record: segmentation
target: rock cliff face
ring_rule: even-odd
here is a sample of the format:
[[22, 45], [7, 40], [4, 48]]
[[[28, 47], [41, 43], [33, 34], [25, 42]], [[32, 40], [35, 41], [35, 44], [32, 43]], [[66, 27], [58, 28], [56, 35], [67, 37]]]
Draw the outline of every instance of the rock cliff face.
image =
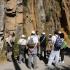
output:
[[61, 20], [61, 24], [63, 28], [64, 26], [65, 31], [70, 32], [70, 0], [60, 0], [63, 2], [59, 5], [61, 5], [61, 10], [62, 8], [61, 15], [62, 15]]
[[[39, 31], [40, 34], [42, 31], [45, 31], [48, 36], [48, 33], [53, 33], [54, 30], [59, 29], [60, 31], [61, 27], [64, 28], [64, 29], [67, 33], [70, 32], [70, 0], [4, 0], [5, 2], [5, 8], [4, 6], [5, 10], [5, 22], [4, 20], [5, 24], [5, 31], [12, 31], [10, 32], [14, 31], [19, 37], [22, 33], [28, 34], [26, 35], [30, 35], [31, 31], [34, 30]], [[3, 24], [2, 25], [3, 27]]]
[[2, 50], [3, 46], [3, 40], [2, 40], [4, 32], [3, 33], [4, 29], [4, 20], [3, 22], [5, 13], [4, 10], [4, 0], [0, 0], [0, 50]]
[[0, 31], [3, 31], [4, 23], [3, 25], [4, 21], [3, 22], [4, 19], [4, 0], [1, 1], [1, 0], [0, 1]]
[[59, 18], [61, 17], [61, 10], [58, 0], [43, 0], [44, 7], [45, 11], [46, 19], [46, 23], [45, 27], [47, 27], [47, 29], [45, 28], [48, 34], [49, 33], [53, 33], [54, 30], [58, 29], [58, 31], [61, 27], [60, 20]]

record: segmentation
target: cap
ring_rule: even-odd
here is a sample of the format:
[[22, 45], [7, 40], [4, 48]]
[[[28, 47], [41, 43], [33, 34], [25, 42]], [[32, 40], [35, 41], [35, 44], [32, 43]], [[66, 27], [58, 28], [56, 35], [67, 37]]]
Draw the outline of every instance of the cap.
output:
[[35, 34], [35, 31], [30, 32], [33, 34]]
[[49, 34], [49, 36], [51, 35], [53, 34]]
[[61, 34], [63, 32], [59, 31], [58, 30], [58, 34]]
[[45, 35], [45, 32], [41, 33], [44, 35]]
[[23, 35], [20, 37], [24, 38], [27, 36]]

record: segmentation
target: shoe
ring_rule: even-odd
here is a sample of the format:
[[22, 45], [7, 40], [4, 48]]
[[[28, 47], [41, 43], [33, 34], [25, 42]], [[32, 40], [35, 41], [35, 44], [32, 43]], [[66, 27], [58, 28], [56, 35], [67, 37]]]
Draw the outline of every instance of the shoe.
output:
[[64, 63], [64, 61], [61, 61], [61, 63]]
[[62, 64], [65, 62], [63, 61], [58, 62]]

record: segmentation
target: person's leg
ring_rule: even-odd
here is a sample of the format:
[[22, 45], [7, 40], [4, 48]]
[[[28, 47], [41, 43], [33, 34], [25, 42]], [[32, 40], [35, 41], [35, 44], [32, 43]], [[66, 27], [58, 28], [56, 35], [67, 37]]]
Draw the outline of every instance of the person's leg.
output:
[[19, 57], [19, 62], [20, 64], [23, 58], [23, 54], [20, 54]]
[[37, 55], [35, 53], [33, 56], [33, 60], [34, 68], [37, 68]]
[[12, 42], [12, 57], [14, 57], [14, 46], [15, 42]]
[[25, 61], [25, 49], [26, 51], [25, 46], [22, 47], [24, 47], [22, 51], [23, 59], [22, 57], [23, 64]]
[[44, 48], [44, 58], [46, 58], [46, 48]]
[[31, 70], [32, 64], [32, 56], [33, 55], [29, 54], [28, 61], [28, 66]]
[[37, 55], [39, 55], [39, 47], [37, 47]]
[[39, 45], [39, 52], [38, 52], [40, 56], [40, 50], [41, 52], [40, 47]]
[[56, 51], [55, 54], [56, 52], [55, 63], [58, 64], [59, 62], [60, 51]]
[[40, 47], [40, 57], [42, 57], [42, 47]]
[[40, 56], [40, 46], [38, 46], [37, 49], [37, 55]]
[[9, 45], [7, 48], [7, 59], [10, 61], [12, 61], [12, 49]]
[[22, 60], [24, 55], [23, 54], [24, 51], [22, 51], [22, 45], [20, 45], [19, 48], [19, 62], [20, 64]]
[[25, 61], [25, 53], [21, 54], [23, 55], [22, 60], [24, 64]]
[[60, 51], [61, 61], [64, 61], [64, 49], [61, 49]]
[[12, 52], [8, 52], [7, 55], [7, 59], [10, 61], [12, 61]]
[[53, 62], [55, 57], [55, 52], [56, 51], [52, 50], [49, 57], [48, 64], [46, 65], [50, 65], [48, 66], [52, 65]]

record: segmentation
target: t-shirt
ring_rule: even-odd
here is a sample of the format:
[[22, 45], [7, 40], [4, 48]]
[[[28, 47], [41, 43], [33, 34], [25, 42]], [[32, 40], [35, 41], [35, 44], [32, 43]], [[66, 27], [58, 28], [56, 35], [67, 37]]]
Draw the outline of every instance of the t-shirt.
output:
[[55, 44], [56, 40], [58, 36], [59, 35], [55, 35], [53, 36], [52, 37], [52, 43]]
[[34, 43], [37, 44], [38, 42], [38, 38], [35, 34], [34, 36], [29, 36], [27, 42], [31, 39], [29, 38], [33, 38]]
[[67, 48], [67, 43], [64, 41], [62, 45], [61, 49]]

